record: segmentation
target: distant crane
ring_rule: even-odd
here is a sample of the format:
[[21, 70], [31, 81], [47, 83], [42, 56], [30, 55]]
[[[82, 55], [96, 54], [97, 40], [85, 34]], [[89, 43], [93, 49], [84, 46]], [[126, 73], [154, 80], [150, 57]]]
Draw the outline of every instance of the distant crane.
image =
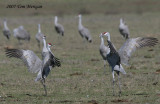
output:
[[11, 35], [11, 33], [7, 25], [7, 21], [8, 20], [4, 19], [4, 26], [3, 33], [5, 37], [9, 40]]
[[42, 43], [43, 39], [41, 39], [45, 36], [44, 35], [41, 31], [41, 26], [42, 25], [38, 24], [38, 32], [35, 37], [38, 43], [38, 47], [40, 48], [40, 43]]
[[128, 39], [130, 35], [129, 28], [128, 27], [122, 18], [120, 19], [119, 30], [122, 36], [126, 39]]
[[58, 22], [58, 18], [59, 17], [55, 16], [55, 22], [54, 20], [55, 28], [56, 32], [63, 36], [64, 36], [64, 27], [60, 24]]
[[14, 29], [13, 32], [13, 36], [18, 39], [18, 40], [20, 44], [20, 40], [26, 40], [30, 41], [30, 34], [25, 30], [23, 26], [19, 26], [19, 27]]
[[92, 38], [89, 30], [82, 25], [82, 15], [79, 14], [78, 16], [79, 18], [79, 22], [78, 29], [81, 36], [85, 41], [86, 38], [87, 41], [91, 43], [92, 42]]
[[60, 67], [61, 65], [60, 60], [54, 56], [50, 49], [51, 43], [48, 43], [47, 46], [48, 52], [46, 52], [45, 57], [44, 55], [43, 60], [39, 59], [39, 58], [34, 52], [30, 50], [16, 49], [6, 49], [6, 55], [9, 57], [13, 57], [21, 59], [25, 64], [28, 68], [29, 71], [33, 73], [38, 73], [36, 78], [35, 81], [39, 81], [40, 80], [43, 86], [45, 91], [45, 95], [47, 95], [47, 92], [45, 83], [45, 79], [48, 75], [51, 69], [51, 67], [56, 67], [54, 66]]
[[106, 59], [106, 55], [109, 51], [109, 47], [107, 46], [105, 46], [103, 36], [102, 32], [99, 36], [101, 40], [101, 43], [99, 49], [100, 55], [102, 56], [104, 63], [104, 73], [107, 73], [105, 72], [107, 57]]
[[[128, 62], [130, 58], [132, 53], [138, 48], [143, 48], [141, 47], [150, 46], [148, 47], [156, 45], [158, 43], [158, 39], [157, 38], [149, 37], [141, 37], [129, 39], [127, 39], [123, 46], [120, 48], [118, 52], [116, 50], [114, 46], [111, 42], [110, 40], [110, 36], [109, 32], [102, 33], [104, 34], [102, 35], [107, 36], [107, 40], [110, 52], [106, 55], [107, 60], [110, 65], [112, 68], [113, 84], [113, 96], [114, 94], [114, 71], [116, 71], [118, 75], [118, 80], [119, 78], [119, 72], [122, 72], [123, 74], [127, 74], [126, 73], [123, 68], [121, 64], [121, 62], [126, 65], [128, 65]], [[119, 90], [120, 88], [119, 94], [120, 96], [121, 92], [120, 81], [119, 79]]]

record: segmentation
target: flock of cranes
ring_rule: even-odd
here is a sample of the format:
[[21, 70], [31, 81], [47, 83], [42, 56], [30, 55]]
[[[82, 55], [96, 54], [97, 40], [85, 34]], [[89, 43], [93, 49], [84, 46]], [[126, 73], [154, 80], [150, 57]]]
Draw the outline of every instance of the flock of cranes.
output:
[[[114, 72], [116, 72], [118, 76], [119, 86], [119, 97], [121, 94], [121, 88], [120, 75], [120, 71], [122, 74], [126, 74], [126, 73], [122, 65], [122, 64], [127, 65], [129, 65], [129, 61], [131, 58], [132, 53], [137, 49], [148, 46], [149, 47], [154, 46], [158, 43], [158, 39], [153, 37], [144, 37], [130, 38], [130, 34], [128, 26], [126, 24], [122, 18], [120, 20], [119, 31], [122, 36], [126, 39], [124, 43], [119, 50], [116, 50], [115, 46], [114, 45], [111, 41], [111, 36], [109, 32], [105, 32], [100, 34], [99, 36], [101, 41], [99, 49], [100, 54], [102, 57], [104, 61], [104, 73], [106, 69], [106, 62], [108, 62], [108, 63], [111, 68], [113, 81], [112, 80], [113, 86], [113, 95], [115, 95], [114, 87], [115, 85], [115, 77]], [[41, 48], [40, 44], [43, 43], [42, 56], [42, 60], [32, 51], [31, 50], [17, 49], [6, 49], [6, 55], [9, 57], [13, 57], [21, 59], [25, 64], [27, 66], [29, 71], [33, 73], [38, 73], [36, 78], [35, 81], [39, 81], [41, 82], [43, 86], [45, 91], [45, 95], [47, 95], [47, 92], [45, 83], [45, 79], [48, 75], [51, 69], [52, 68], [56, 66], [60, 68], [61, 64], [60, 59], [56, 58], [52, 52], [51, 53], [50, 47], [52, 46], [51, 43], [46, 44], [46, 38], [42, 32], [41, 31], [41, 26], [42, 25], [38, 24], [38, 32], [35, 36], [36, 39], [38, 43], [38, 47]], [[92, 41], [92, 37], [89, 30], [82, 25], [82, 15], [78, 15], [78, 29], [79, 33], [85, 42], [87, 40], [90, 44]], [[13, 30], [13, 36], [17, 38], [20, 44], [20, 40], [30, 40], [30, 34], [25, 30], [23, 26], [19, 26], [19, 27]], [[54, 20], [55, 30], [59, 35], [64, 36], [64, 27], [60, 24], [58, 22], [58, 17], [56, 16], [55, 15]], [[11, 35], [11, 33], [8, 27], [7, 26], [7, 22], [8, 21], [4, 20], [4, 26], [3, 33], [6, 38], [9, 39]], [[105, 37], [107, 37], [107, 41], [108, 45], [105, 45], [104, 38]]]

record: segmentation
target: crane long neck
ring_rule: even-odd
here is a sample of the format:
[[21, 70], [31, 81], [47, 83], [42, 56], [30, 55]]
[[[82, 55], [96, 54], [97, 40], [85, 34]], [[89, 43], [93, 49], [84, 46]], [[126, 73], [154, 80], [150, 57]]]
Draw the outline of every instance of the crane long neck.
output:
[[41, 27], [39, 23], [38, 28], [38, 33], [41, 33]]
[[122, 19], [120, 19], [120, 24], [123, 25], [124, 23]]
[[6, 20], [5, 22], [4, 20], [4, 28], [8, 29], [7, 24]]
[[46, 45], [46, 41], [43, 37], [43, 43], [44, 47], [42, 48], [47, 48]]
[[82, 19], [83, 18], [79, 17], [79, 28], [83, 27], [82, 26]]
[[55, 22], [54, 20], [55, 24], [56, 26], [57, 24], [58, 18], [56, 16], [55, 18]]
[[110, 34], [107, 35], [108, 39], [106, 40], [110, 41]]
[[101, 37], [101, 45], [104, 45], [104, 40], [102, 36]]

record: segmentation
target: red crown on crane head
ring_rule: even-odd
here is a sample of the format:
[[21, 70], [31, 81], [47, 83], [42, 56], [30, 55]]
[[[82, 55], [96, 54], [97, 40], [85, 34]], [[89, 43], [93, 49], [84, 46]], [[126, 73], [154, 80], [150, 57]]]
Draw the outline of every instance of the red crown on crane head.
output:
[[48, 44], [52, 46], [51, 42], [50, 44], [49, 42]]
[[103, 35], [107, 33], [108, 32], [104, 32]]

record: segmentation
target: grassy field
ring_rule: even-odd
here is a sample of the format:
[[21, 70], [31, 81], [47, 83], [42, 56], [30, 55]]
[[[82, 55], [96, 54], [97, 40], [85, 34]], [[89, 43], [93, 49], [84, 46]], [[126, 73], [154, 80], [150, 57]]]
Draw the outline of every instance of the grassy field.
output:
[[[160, 102], [160, 48], [159, 44], [151, 48], [144, 48], [139, 50], [134, 53], [128, 67], [124, 66], [124, 67], [128, 75], [121, 75], [122, 85], [122, 96], [118, 98], [118, 84], [115, 85], [117, 96], [112, 96], [111, 73], [108, 65], [106, 69], [108, 75], [104, 75], [103, 70], [103, 60], [99, 53], [100, 40], [99, 35], [102, 32], [110, 32], [111, 36], [111, 40], [118, 49], [125, 41], [120, 34], [118, 30], [119, 20], [122, 16], [129, 26], [131, 37], [139, 37], [152, 36], [160, 39], [160, 13], [157, 12], [160, 8], [157, 6], [160, 2], [147, 0], [144, 2], [144, 6], [139, 8], [138, 10], [135, 3], [139, 0], [129, 0], [126, 4], [125, 0], [122, 0], [116, 3], [111, 0], [107, 1], [111, 6], [103, 7], [106, 5], [102, 5], [106, 0], [101, 0], [99, 2], [88, 0], [88, 4], [85, 4], [84, 0], [79, 1], [77, 0], [68, 0], [67, 9], [58, 9], [59, 6], [62, 7], [67, 4], [67, 3], [62, 0], [55, 0], [52, 2], [49, 0], [44, 1], [40, 0], [40, 2], [44, 8], [36, 11], [32, 9], [25, 9], [24, 11], [21, 9], [5, 9], [6, 2], [0, 2], [1, 7], [0, 12], [1, 16], [0, 21], [1, 25], [0, 32], [3, 28], [3, 18], [7, 18], [8, 22], [8, 27], [12, 30], [22, 24], [31, 34], [31, 40], [29, 43], [24, 41], [22, 45], [18, 45], [18, 41], [12, 36], [10, 42], [3, 36], [2, 31], [0, 35], [0, 104], [50, 104], [48, 103], [57, 104], [113, 104], [117, 103], [132, 104], [159, 104]], [[43, 87], [39, 82], [35, 83], [34, 80], [37, 74], [31, 74], [20, 60], [13, 58], [10, 59], [5, 56], [5, 47], [13, 48], [28, 49], [33, 50], [41, 58], [41, 50], [37, 47], [37, 43], [35, 39], [35, 35], [37, 32], [37, 23], [41, 23], [42, 32], [47, 36], [47, 42], [53, 43], [52, 51], [57, 57], [61, 59], [62, 65], [60, 68], [54, 68], [47, 78], [46, 83], [48, 92], [48, 96], [43, 96], [44, 92]], [[84, 43], [78, 32], [78, 18], [74, 17], [79, 13], [87, 14], [82, 17], [84, 26], [88, 27], [91, 32], [93, 39], [93, 43]], [[60, 15], [59, 22], [64, 25], [65, 31], [65, 36], [60, 38], [54, 29], [53, 18], [56, 15]], [[124, 7], [124, 11], [120, 9], [119, 12], [117, 6], [120, 5], [134, 4], [130, 7]], [[89, 3], [93, 3], [91, 7], [88, 7]], [[116, 8], [112, 13], [112, 6]], [[23, 1], [22, 4], [27, 4], [28, 2]], [[33, 0], [32, 4], [36, 4], [35, 0]], [[83, 2], [83, 6], [77, 5]], [[12, 0], [7, 2], [12, 4]], [[16, 3], [19, 0], [15, 0]]]

